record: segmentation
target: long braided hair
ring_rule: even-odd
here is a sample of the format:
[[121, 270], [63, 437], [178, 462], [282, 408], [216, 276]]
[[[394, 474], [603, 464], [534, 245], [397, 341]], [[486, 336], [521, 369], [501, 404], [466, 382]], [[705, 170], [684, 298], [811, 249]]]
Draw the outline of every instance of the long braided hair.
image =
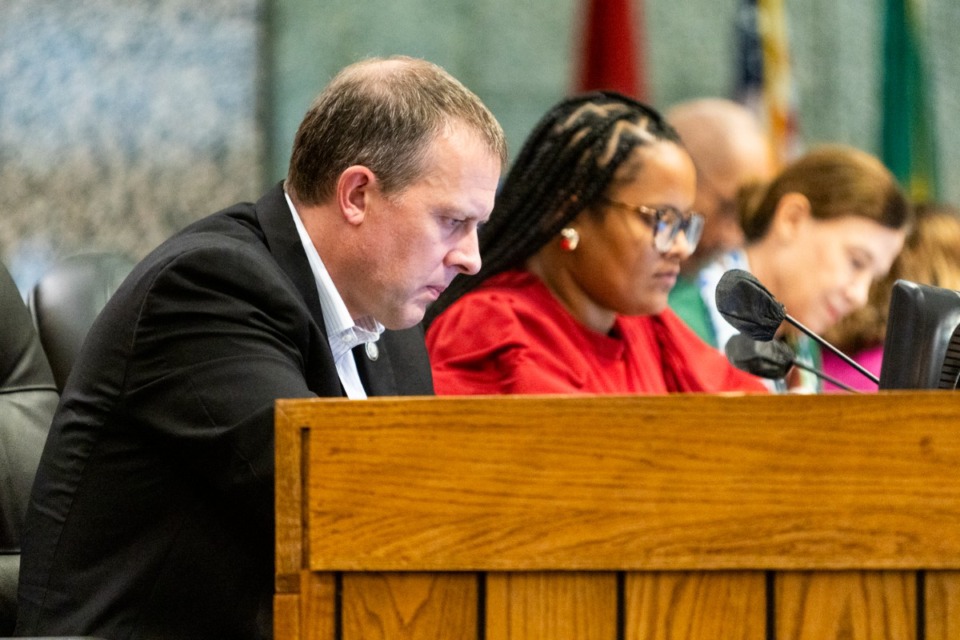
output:
[[621, 165], [632, 158], [636, 149], [664, 140], [680, 144], [679, 136], [657, 111], [646, 105], [614, 92], [592, 92], [566, 98], [558, 103], [541, 119], [525, 142], [503, 183], [489, 221], [479, 232], [479, 248], [482, 259], [482, 269], [473, 276], [459, 275], [426, 313], [425, 326], [455, 301], [493, 275], [521, 265], [559, 234], [562, 229], [583, 211], [597, 204], [607, 191]]

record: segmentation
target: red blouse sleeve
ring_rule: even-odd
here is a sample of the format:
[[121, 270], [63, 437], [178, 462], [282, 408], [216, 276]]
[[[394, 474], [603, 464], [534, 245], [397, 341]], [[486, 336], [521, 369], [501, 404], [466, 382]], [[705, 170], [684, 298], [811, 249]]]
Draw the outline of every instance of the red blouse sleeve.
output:
[[583, 373], [577, 369], [581, 364], [564, 346], [569, 340], [558, 327], [543, 321], [544, 314], [522, 304], [503, 293], [478, 291], [448, 308], [433, 321], [425, 335], [431, 362], [435, 390], [438, 395], [566, 393], [582, 393]]
[[663, 351], [663, 367], [670, 391], [715, 393], [729, 391], [760, 392], [768, 394], [769, 390], [761, 379], [734, 367], [719, 350], [706, 343], [669, 308], [657, 316], [659, 338]]

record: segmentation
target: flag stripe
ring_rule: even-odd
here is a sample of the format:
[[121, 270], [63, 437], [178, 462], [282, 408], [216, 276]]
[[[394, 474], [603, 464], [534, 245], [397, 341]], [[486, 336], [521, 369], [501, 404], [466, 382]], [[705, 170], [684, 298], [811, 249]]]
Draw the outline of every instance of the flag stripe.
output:
[[897, 177], [912, 199], [918, 202], [936, 199], [938, 190], [936, 155], [936, 142], [933, 135], [933, 114], [927, 97], [925, 58], [921, 34], [922, 20], [921, 6], [916, 2], [909, 0], [886, 0], [884, 16], [884, 40], [882, 102], [883, 108], [881, 146], [883, 161]]
[[772, 155], [781, 167], [799, 154], [799, 135], [795, 93], [792, 81], [786, 18], [782, 0], [742, 0], [736, 19], [736, 29], [738, 37], [738, 69], [735, 95], [737, 100], [744, 104], [754, 112], [767, 133]]
[[642, 12], [634, 16], [631, 0], [588, 0], [583, 24], [582, 51], [577, 90], [584, 91], [600, 89], [617, 91], [630, 96], [642, 99], [646, 95], [644, 66], [636, 43], [635, 28], [641, 24]]

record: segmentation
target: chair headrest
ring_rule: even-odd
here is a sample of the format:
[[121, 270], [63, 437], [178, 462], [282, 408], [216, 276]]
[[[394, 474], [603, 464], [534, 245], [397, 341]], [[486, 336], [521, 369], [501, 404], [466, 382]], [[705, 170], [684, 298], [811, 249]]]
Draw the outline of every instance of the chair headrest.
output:
[[94, 320], [135, 264], [134, 259], [122, 254], [105, 252], [81, 254], [63, 259], [40, 279], [28, 295], [28, 305], [55, 378], [58, 390], [62, 390], [80, 348]]
[[51, 370], [40, 344], [30, 314], [15, 283], [6, 268], [0, 266], [0, 327], [0, 390], [38, 386], [47, 386], [52, 387], [53, 381]]

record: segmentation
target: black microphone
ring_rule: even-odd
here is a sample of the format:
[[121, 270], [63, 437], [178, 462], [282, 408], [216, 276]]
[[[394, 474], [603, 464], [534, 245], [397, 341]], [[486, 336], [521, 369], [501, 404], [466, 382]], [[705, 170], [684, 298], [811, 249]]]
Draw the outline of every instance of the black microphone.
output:
[[776, 339], [765, 342], [757, 341], [744, 334], [737, 334], [730, 338], [725, 347], [727, 358], [737, 368], [759, 377], [776, 380], [785, 378], [790, 369], [795, 366], [811, 373], [822, 379], [830, 382], [839, 388], [856, 393], [858, 391], [828, 375], [796, 359], [794, 352], [785, 342]]
[[783, 306], [759, 281], [756, 277], [744, 270], [733, 269], [723, 274], [716, 288], [716, 302], [718, 311], [732, 326], [753, 339], [766, 342], [773, 339], [782, 322], [785, 320], [826, 348], [873, 382], [879, 385], [879, 379], [858, 363], [788, 314]]
[[787, 316], [784, 306], [751, 274], [745, 270], [733, 269], [723, 274], [716, 287], [716, 304], [720, 313], [728, 322], [742, 333], [756, 340], [765, 342], [773, 339], [782, 322]]

